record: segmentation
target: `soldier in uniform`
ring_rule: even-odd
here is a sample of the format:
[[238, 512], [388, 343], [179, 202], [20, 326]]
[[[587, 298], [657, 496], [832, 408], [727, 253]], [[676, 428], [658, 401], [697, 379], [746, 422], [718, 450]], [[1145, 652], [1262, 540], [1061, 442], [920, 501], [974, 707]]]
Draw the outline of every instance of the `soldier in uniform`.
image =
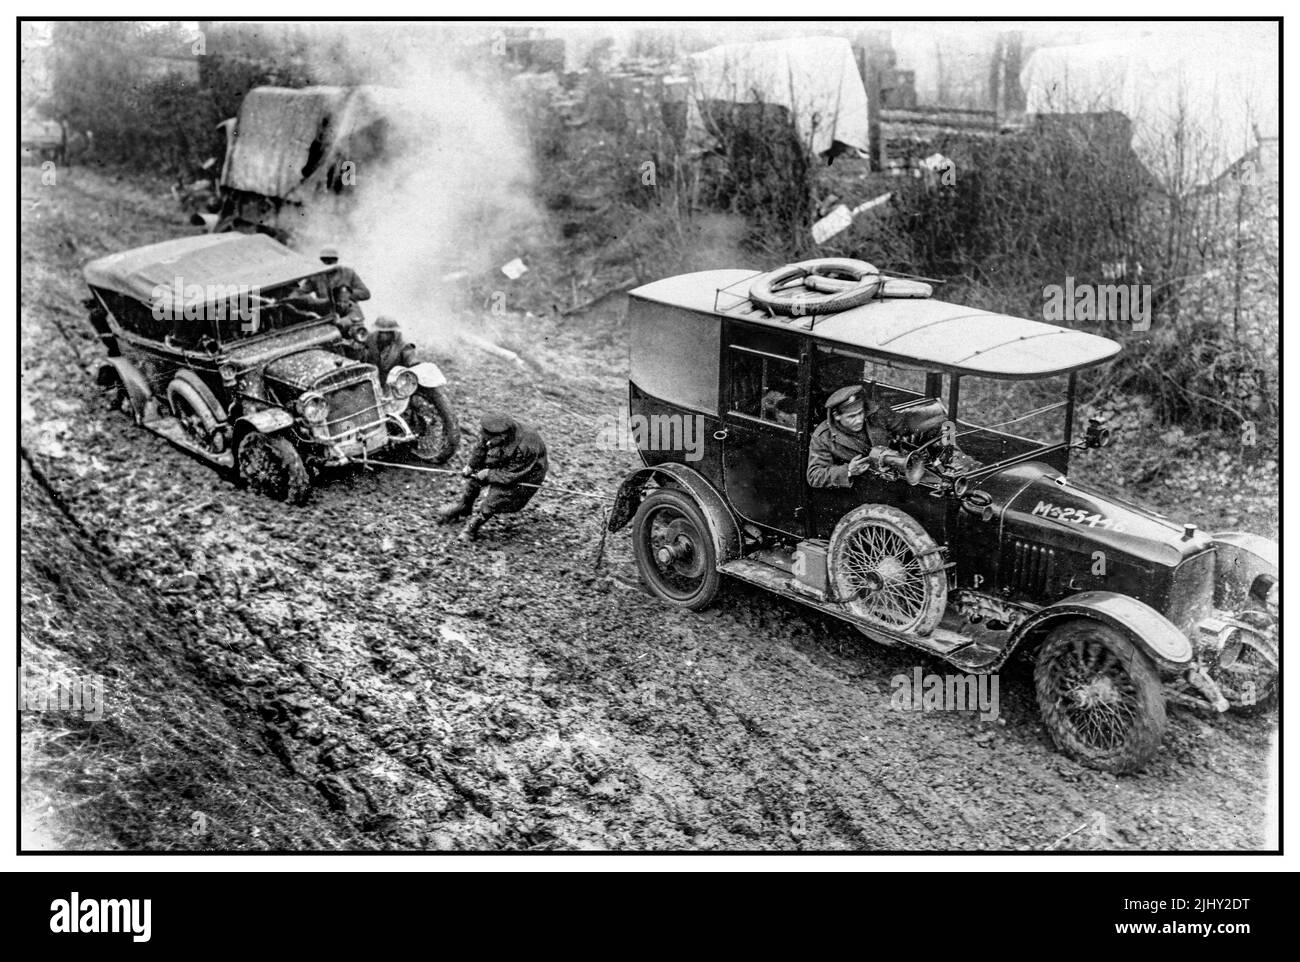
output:
[[359, 306], [353, 301], [351, 289], [345, 285], [336, 289], [334, 293], [335, 299], [334, 303], [336, 320], [336, 325], [346, 339], [356, 339], [356, 328], [364, 324], [364, 316]]
[[[494, 515], [520, 511], [536, 493], [545, 478], [548, 467], [546, 446], [537, 431], [501, 414], [486, 414], [481, 419], [481, 434], [463, 471], [466, 478], [459, 500], [447, 504], [438, 513], [438, 522], [446, 524], [470, 516], [460, 536], [461, 540], [473, 540], [485, 522]], [[476, 507], [475, 502], [485, 487], [487, 491]]]
[[339, 264], [338, 249], [332, 246], [324, 246], [319, 255], [321, 262], [331, 268], [327, 275], [313, 277], [310, 282], [317, 297], [329, 299], [341, 286], [349, 287], [352, 301], [364, 301], [370, 298], [370, 291], [352, 268]]
[[850, 487], [853, 477], [866, 472], [869, 466], [868, 455], [873, 446], [888, 446], [890, 432], [898, 429], [897, 420], [891, 410], [873, 400], [864, 385], [856, 384], [839, 388], [826, 400], [827, 418], [814, 432], [810, 441], [806, 476], [809, 485], [816, 487]]
[[381, 383], [386, 383], [389, 372], [397, 365], [410, 367], [417, 363], [415, 345], [404, 340], [400, 324], [391, 316], [381, 315], [375, 322], [373, 329], [363, 342], [353, 342], [347, 353], [355, 359], [375, 365], [378, 370]]

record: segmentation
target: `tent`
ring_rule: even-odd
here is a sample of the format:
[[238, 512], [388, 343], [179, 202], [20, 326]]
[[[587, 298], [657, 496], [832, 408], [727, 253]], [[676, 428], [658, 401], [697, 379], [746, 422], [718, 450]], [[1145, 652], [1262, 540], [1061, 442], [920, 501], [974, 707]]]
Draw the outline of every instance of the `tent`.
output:
[[1167, 190], [1181, 192], [1211, 183], [1266, 141], [1278, 137], [1278, 75], [1277, 32], [1267, 24], [1225, 24], [1182, 35], [1162, 29], [1145, 36], [1039, 49], [1031, 55], [1020, 75], [1029, 113], [1043, 115], [1121, 112], [1132, 122], [1134, 150], [1139, 160]]
[[781, 105], [790, 111], [799, 139], [817, 155], [828, 154], [836, 145], [864, 151], [868, 148], [867, 96], [850, 43], [845, 38], [813, 37], [718, 46], [691, 56], [692, 100], [688, 112], [688, 128], [695, 139], [702, 137], [704, 126], [700, 108], [703, 102], [757, 103]]

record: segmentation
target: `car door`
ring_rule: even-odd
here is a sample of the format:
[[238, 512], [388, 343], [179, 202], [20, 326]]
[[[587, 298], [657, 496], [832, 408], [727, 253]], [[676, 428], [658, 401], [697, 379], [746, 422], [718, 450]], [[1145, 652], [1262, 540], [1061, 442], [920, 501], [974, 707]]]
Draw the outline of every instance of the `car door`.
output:
[[[928, 377], [925, 371], [890, 365], [852, 349], [819, 341], [812, 353], [812, 368], [809, 383], [810, 411], [822, 421], [826, 418], [824, 402], [834, 391], [847, 385], [859, 384], [871, 392], [876, 402], [900, 411], [928, 401], [930, 395], [938, 396], [942, 388], [938, 377]], [[945, 541], [948, 504], [944, 498], [935, 496], [935, 487], [925, 484], [911, 486], [902, 480], [884, 478], [873, 471], [853, 477], [850, 487], [808, 488], [812, 536], [827, 538], [844, 515], [863, 504], [874, 503], [891, 505], [910, 514], [940, 543]], [[880, 428], [873, 428], [873, 438], [887, 444], [888, 439]]]
[[800, 338], [796, 335], [734, 325], [728, 332], [723, 357], [723, 475], [725, 492], [733, 509], [745, 520], [794, 534], [803, 533], [803, 468], [800, 452]]

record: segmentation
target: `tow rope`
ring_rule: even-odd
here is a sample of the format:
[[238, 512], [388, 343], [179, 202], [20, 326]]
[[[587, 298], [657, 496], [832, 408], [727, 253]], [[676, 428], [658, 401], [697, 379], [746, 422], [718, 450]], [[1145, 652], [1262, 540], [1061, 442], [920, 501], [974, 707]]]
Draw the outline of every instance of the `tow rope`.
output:
[[[450, 469], [388, 462], [365, 458], [362, 463], [368, 467], [373, 465], [414, 471], [466, 477], [460, 469]], [[616, 498], [553, 484], [536, 484], [524, 482], [513, 482], [515, 485], [540, 489], [545, 486], [549, 490], [555, 490], [579, 496], [597, 500], [613, 502]], [[488, 485], [493, 482], [480, 482]]]

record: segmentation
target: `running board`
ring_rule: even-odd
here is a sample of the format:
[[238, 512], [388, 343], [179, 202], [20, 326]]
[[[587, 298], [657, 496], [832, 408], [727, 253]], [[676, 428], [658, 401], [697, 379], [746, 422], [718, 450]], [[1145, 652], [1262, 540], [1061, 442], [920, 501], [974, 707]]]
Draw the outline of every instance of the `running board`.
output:
[[842, 605], [801, 584], [782, 568], [742, 557], [719, 566], [720, 572], [796, 601], [850, 624], [884, 645], [900, 644], [926, 651], [975, 671], [997, 660], [1002, 650], [979, 643], [972, 636], [942, 625], [926, 636], [896, 632], [860, 619]]
[[195, 444], [177, 419], [169, 416], [161, 415], [154, 419], [143, 422], [144, 427], [174, 444], [212, 464], [227, 469], [233, 469], [235, 465], [234, 455], [230, 452], [215, 453], [207, 451]]

